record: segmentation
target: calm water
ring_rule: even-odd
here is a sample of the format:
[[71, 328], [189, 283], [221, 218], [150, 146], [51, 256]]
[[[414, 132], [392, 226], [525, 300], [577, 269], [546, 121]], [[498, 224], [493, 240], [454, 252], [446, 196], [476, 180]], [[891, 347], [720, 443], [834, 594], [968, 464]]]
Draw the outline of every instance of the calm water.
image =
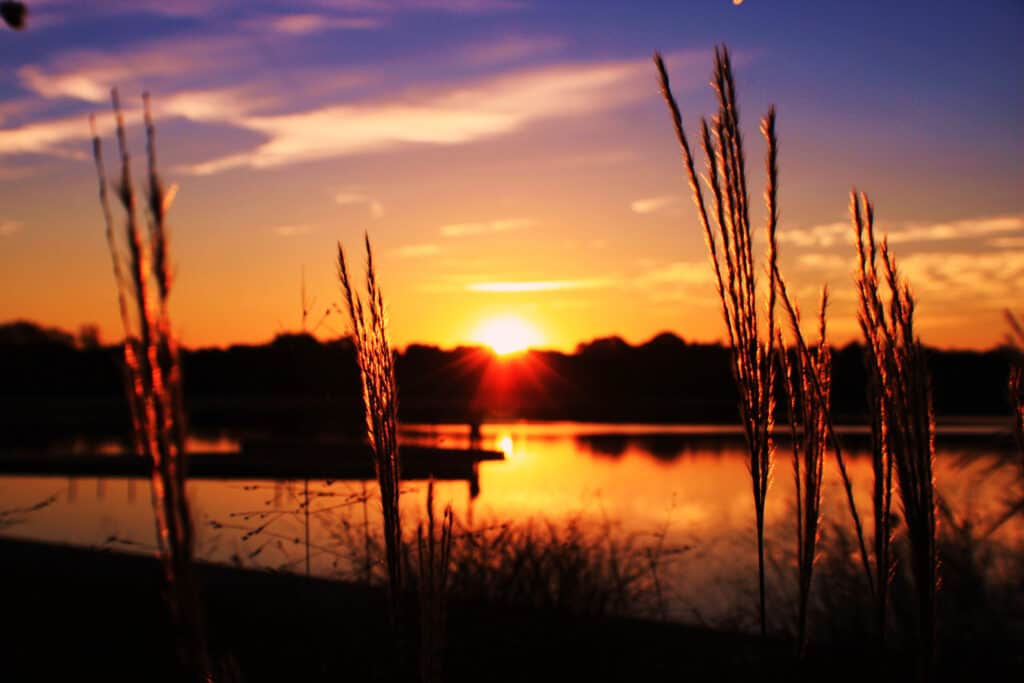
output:
[[[672, 614], [685, 619], [695, 614], [710, 623], [727, 617], [754, 587], [753, 506], [742, 436], [720, 428], [564, 423], [485, 424], [480, 446], [503, 451], [507, 460], [480, 464], [480, 494], [472, 499], [468, 482], [441, 482], [437, 488], [437, 503], [451, 502], [458, 520], [481, 527], [510, 521], [585, 522], [598, 533], [642, 544], [664, 539], [665, 547], [688, 547], [663, 568], [666, 597]], [[361, 563], [351, 541], [363, 538], [364, 523], [377, 526], [377, 501], [361, 502], [376, 486], [371, 482], [296, 482], [195, 480], [188, 485], [197, 527], [197, 553], [206, 560], [305, 572], [308, 528], [310, 572], [330, 576], [353, 576]], [[150, 553], [155, 546], [149, 487], [147, 480], [0, 476], [0, 534]], [[939, 492], [958, 518], [970, 517], [981, 528], [998, 515], [1018, 476], [1012, 461], [994, 453], [986, 436], [937, 449], [936, 476]], [[792, 550], [791, 521], [794, 489], [787, 443], [780, 443], [766, 509], [770, 551], [782, 567]], [[466, 425], [404, 426], [403, 442], [459, 447], [469, 445]], [[850, 517], [831, 453], [825, 462], [825, 524], [850, 527]], [[847, 457], [863, 518], [870, 518], [870, 462], [866, 452], [854, 450]], [[425, 482], [412, 480], [403, 487], [403, 511], [410, 530], [424, 509]], [[999, 541], [1019, 547], [1024, 541], [1024, 522], [1019, 515], [995, 534]], [[238, 445], [229, 438], [193, 440], [193, 450], [231, 450]]]

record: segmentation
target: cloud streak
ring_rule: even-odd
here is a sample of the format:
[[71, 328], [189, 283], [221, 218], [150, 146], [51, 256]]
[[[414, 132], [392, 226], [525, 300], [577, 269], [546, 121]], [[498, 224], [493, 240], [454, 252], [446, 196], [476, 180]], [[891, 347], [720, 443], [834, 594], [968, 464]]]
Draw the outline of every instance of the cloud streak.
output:
[[643, 198], [635, 200], [630, 203], [630, 209], [637, 214], [649, 214], [658, 212], [672, 206], [678, 201], [678, 197], [671, 195], [662, 195], [660, 196]]
[[507, 232], [525, 229], [536, 225], [534, 220], [520, 218], [510, 218], [479, 222], [471, 222], [445, 225], [440, 228], [440, 234], [447, 238], [455, 238]]
[[[646, 59], [568, 63], [506, 71], [468, 81], [422, 86], [398, 94], [372, 95], [353, 86], [368, 83], [349, 73], [340, 79], [293, 78], [292, 71], [304, 66], [286, 63], [267, 74], [256, 68], [266, 61], [253, 47], [250, 33], [191, 38], [183, 50], [180, 37], [161, 39], [111, 52], [84, 50], [63, 53], [45, 63], [23, 66], [15, 72], [20, 83], [38, 101], [65, 104], [77, 102], [105, 108], [111, 86], [128, 93], [149, 89], [156, 93], [156, 118], [181, 117], [200, 123], [229, 126], [262, 139], [253, 147], [219, 157], [187, 162], [180, 170], [202, 175], [238, 168], [262, 169], [375, 152], [411, 145], [460, 146], [510, 134], [544, 121], [594, 115], [639, 103], [649, 96], [649, 65]], [[88, 137], [86, 125], [66, 117], [32, 122], [0, 130], [0, 155], [29, 153], [68, 156], [67, 147]], [[306, 13], [271, 20], [266, 40], [289, 40], [339, 24], [342, 18]], [[499, 53], [477, 57], [510, 59], [533, 50], [555, 50], [557, 39], [523, 39], [498, 44]], [[676, 64], [698, 60], [696, 53], [684, 52], [671, 57]], [[281, 78], [297, 81], [299, 89], [282, 95]], [[359, 22], [349, 16], [343, 23], [354, 28]], [[472, 4], [455, 3], [467, 11]], [[238, 80], [240, 70], [248, 79]]]
[[0, 220], [0, 237], [7, 237], [21, 230], [22, 226], [20, 222], [9, 220]]
[[272, 232], [278, 236], [286, 238], [308, 234], [313, 231], [311, 225], [301, 224], [290, 224], [288, 225], [283, 225], [272, 228]]
[[608, 279], [580, 279], [576, 280], [517, 281], [503, 282], [492, 282], [472, 283], [465, 286], [466, 291], [480, 293], [530, 293], [603, 288], [611, 286], [613, 282]]
[[[512, 72], [464, 85], [450, 86], [427, 94], [377, 101], [337, 104], [278, 115], [232, 117], [226, 122], [262, 135], [268, 140], [254, 149], [192, 165], [192, 173], [209, 174], [240, 167], [263, 169], [316, 160], [380, 151], [404, 145], [462, 145], [509, 134], [541, 121], [590, 115], [633, 104], [649, 96], [649, 65], [645, 59], [553, 66]], [[676, 60], [693, 58], [688, 52]]]
[[394, 252], [401, 258], [408, 259], [429, 257], [439, 254], [442, 250], [439, 245], [431, 243], [423, 243], [421, 244], [411, 244], [400, 247]]
[[291, 36], [304, 36], [334, 30], [377, 30], [387, 25], [387, 21], [379, 16], [334, 16], [318, 13], [297, 13], [278, 16], [259, 16], [246, 21], [244, 25], [247, 29], [264, 32], [268, 31]]
[[[956, 221], [927, 223], [912, 223], [887, 232], [888, 240], [890, 244], [944, 242], [980, 238], [1018, 232], [1024, 233], [1024, 216], [1015, 215], [965, 219]], [[853, 244], [855, 239], [853, 229], [848, 221], [823, 224], [804, 229], [792, 229], [780, 231], [778, 235], [779, 241], [803, 248], [829, 248], [842, 244]]]
[[345, 206], [365, 206], [371, 217], [376, 220], [382, 216], [384, 211], [383, 206], [380, 202], [373, 198], [357, 192], [342, 191], [335, 195], [335, 201], [338, 205]]

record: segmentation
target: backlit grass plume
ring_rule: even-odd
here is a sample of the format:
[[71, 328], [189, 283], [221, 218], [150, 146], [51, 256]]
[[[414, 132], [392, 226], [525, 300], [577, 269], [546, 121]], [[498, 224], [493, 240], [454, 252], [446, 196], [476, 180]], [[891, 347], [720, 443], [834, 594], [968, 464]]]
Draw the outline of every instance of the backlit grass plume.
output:
[[[826, 343], [826, 313], [828, 298], [827, 289], [823, 289], [819, 311], [819, 340], [813, 354], [805, 352], [806, 346], [798, 343], [791, 362], [779, 337], [779, 353], [786, 392], [792, 437], [793, 463], [796, 497], [798, 586], [799, 590], [797, 650], [801, 656], [806, 642], [809, 599], [820, 531], [823, 463], [830, 429], [829, 420], [831, 385], [831, 352]], [[798, 315], [795, 310], [791, 321], [795, 337], [801, 335]]]
[[[936, 594], [940, 583], [938, 555], [936, 549], [936, 507], [933, 466], [934, 456], [934, 415], [924, 349], [914, 332], [913, 317], [915, 302], [908, 285], [900, 276], [886, 240], [875, 243], [873, 208], [866, 195], [851, 194], [851, 213], [858, 249], [857, 287], [860, 300], [859, 321], [865, 340], [869, 374], [874, 384], [875, 401], [879, 412], [879, 446], [883, 458], [889, 458], [896, 475], [900, 500], [910, 548], [911, 569], [914, 577], [917, 602], [920, 673], [923, 679], [929, 679], [933, 669], [936, 645]], [[880, 292], [883, 285], [888, 291], [888, 305]], [[885, 525], [875, 535], [890, 533]], [[876, 470], [876, 497], [880, 471]]]
[[757, 270], [752, 248], [753, 238], [749, 214], [745, 162], [734, 83], [727, 48], [716, 48], [713, 82], [720, 108], [709, 124], [702, 118], [701, 139], [707, 162], [705, 180], [712, 196], [710, 211], [697, 177], [689, 144], [683, 129], [679, 108], [671, 92], [668, 74], [660, 54], [654, 54], [662, 92], [669, 107], [691, 189], [710, 255], [732, 354], [732, 369], [740, 395], [740, 413], [748, 450], [756, 524], [761, 632], [766, 633], [765, 559], [764, 536], [765, 501], [770, 479], [774, 447], [771, 435], [773, 430], [776, 323], [776, 288], [777, 266], [776, 233], [778, 218], [777, 195], [777, 148], [774, 107], [763, 117], [761, 129], [768, 143], [766, 162], [768, 177], [765, 198], [767, 209], [766, 235], [767, 239], [766, 269], [768, 280], [766, 308], [758, 301], [756, 280]]
[[383, 297], [377, 280], [369, 237], [365, 235], [366, 261], [366, 306], [353, 289], [342, 245], [338, 243], [337, 260], [338, 273], [353, 329], [352, 333], [362, 384], [368, 438], [372, 449], [381, 498], [385, 537], [385, 550], [393, 624], [397, 626], [399, 612], [398, 603], [402, 588], [402, 530], [399, 506], [400, 469], [397, 436], [397, 388], [395, 379], [394, 356], [389, 342]]
[[122, 250], [115, 226], [100, 141], [93, 121], [93, 151], [99, 183], [99, 195], [118, 294], [119, 310], [125, 332], [124, 353], [127, 397], [131, 413], [135, 451], [152, 464], [151, 484], [159, 551], [183, 667], [189, 680], [204, 681], [212, 679], [192, 566], [194, 536], [186, 490], [185, 420], [182, 405], [182, 385], [179, 352], [171, 327], [168, 304], [173, 282], [169, 259], [166, 216], [175, 192], [165, 189], [156, 170], [155, 134], [148, 97], [143, 98], [147, 139], [146, 234], [141, 228], [122, 111], [116, 89], [112, 95], [121, 165], [120, 177], [113, 186], [124, 215], [123, 239], [126, 245]]
[[434, 482], [432, 478], [428, 485], [426, 508], [427, 512], [427, 524], [420, 523], [417, 532], [418, 586], [420, 617], [420, 675], [422, 683], [440, 683], [443, 679], [442, 670], [445, 635], [448, 581], [451, 559], [453, 512], [450, 504], [445, 506], [438, 531], [434, 508]]
[[1008, 309], [1005, 313], [1010, 331], [1007, 336], [1008, 345], [1011, 356], [1010, 361], [1011, 365], [1008, 386], [1011, 405], [1014, 415], [1014, 430], [1022, 465], [1024, 467], [1024, 324]]

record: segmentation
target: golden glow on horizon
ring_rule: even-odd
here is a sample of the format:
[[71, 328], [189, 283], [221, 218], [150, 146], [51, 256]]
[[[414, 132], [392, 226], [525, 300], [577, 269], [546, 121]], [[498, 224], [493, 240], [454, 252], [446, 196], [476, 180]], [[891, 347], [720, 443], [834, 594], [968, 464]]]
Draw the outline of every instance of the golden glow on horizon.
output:
[[487, 319], [473, 332], [472, 340], [487, 345], [496, 353], [500, 355], [507, 355], [523, 351], [530, 347], [540, 344], [543, 340], [539, 332], [533, 325], [514, 315], [509, 315]]

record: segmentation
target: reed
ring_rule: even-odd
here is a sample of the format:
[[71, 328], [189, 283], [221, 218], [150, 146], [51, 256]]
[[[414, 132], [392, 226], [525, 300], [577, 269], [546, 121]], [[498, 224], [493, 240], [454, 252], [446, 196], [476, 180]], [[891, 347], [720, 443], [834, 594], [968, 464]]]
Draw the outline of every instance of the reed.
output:
[[1018, 318], [1010, 311], [1006, 309], [1005, 314], [1009, 329], [1007, 336], [1007, 344], [1010, 354], [1010, 371], [1008, 383], [1009, 395], [1014, 418], [1014, 431], [1021, 460], [1021, 465], [1024, 466], [1024, 326]]
[[[802, 658], [806, 644], [809, 601], [820, 531], [823, 463], [829, 435], [829, 420], [831, 385], [831, 354], [826, 342], [826, 312], [828, 300], [827, 289], [823, 289], [819, 309], [819, 340], [813, 355], [803, 353], [801, 346], [797, 346], [791, 362], [779, 335], [779, 355], [788, 407], [788, 415], [792, 434], [793, 466], [796, 496], [798, 590], [797, 654]], [[798, 314], [795, 310], [791, 321], [794, 336], [801, 336]]]
[[434, 482], [431, 478], [428, 487], [426, 506], [427, 514], [427, 525], [419, 524], [417, 532], [417, 544], [420, 632], [420, 675], [423, 683], [441, 683], [442, 673], [448, 582], [451, 560], [453, 512], [450, 504], [445, 506], [438, 531], [434, 508]]
[[100, 140], [93, 121], [93, 152], [99, 184], [99, 196], [118, 294], [118, 305], [125, 333], [124, 352], [127, 397], [131, 413], [135, 451], [152, 464], [151, 486], [160, 558], [167, 590], [167, 598], [177, 632], [180, 659], [186, 679], [198, 681], [213, 680], [192, 564], [194, 536], [186, 489], [185, 421], [183, 412], [181, 366], [178, 347], [172, 331], [168, 305], [173, 283], [169, 257], [166, 216], [174, 196], [174, 189], [165, 189], [157, 172], [155, 134], [148, 95], [143, 97], [148, 159], [145, 195], [147, 234], [142, 233], [123, 116], [116, 88], [111, 94], [121, 166], [120, 178], [115, 184], [116, 195], [123, 211], [126, 254], [122, 252], [115, 230]]
[[[901, 506], [910, 548], [911, 571], [914, 577], [918, 623], [919, 673], [923, 681], [933, 676], [936, 649], [936, 596], [940, 581], [938, 555], [936, 549], [936, 504], [933, 469], [934, 453], [934, 416], [924, 349], [914, 332], [913, 317], [915, 302], [908, 284], [901, 278], [885, 238], [878, 245], [874, 232], [874, 210], [866, 195], [853, 192], [851, 196], [851, 213], [858, 250], [857, 288], [860, 301], [858, 317], [865, 340], [869, 372], [875, 383], [875, 398], [879, 412], [879, 449], [892, 463], [882, 465], [895, 470]], [[878, 520], [882, 527], [876, 530], [876, 536], [890, 533], [887, 520]], [[884, 302], [880, 290], [883, 284], [888, 291], [888, 305]], [[878, 502], [878, 472], [876, 468], [876, 506]]]
[[758, 562], [759, 610], [761, 633], [767, 632], [764, 531], [765, 501], [770, 481], [774, 449], [772, 437], [775, 404], [776, 280], [778, 274], [776, 240], [778, 218], [777, 195], [777, 143], [774, 129], [775, 115], [773, 107], [763, 119], [761, 129], [768, 143], [766, 162], [768, 179], [765, 195], [767, 210], [767, 309], [762, 310], [758, 301], [752, 231], [749, 215], [745, 163], [734, 84], [728, 49], [716, 46], [713, 82], [719, 108], [710, 125], [702, 118], [701, 139], [707, 162], [705, 179], [712, 196], [712, 211], [708, 210], [697, 176], [689, 144], [685, 135], [678, 106], [671, 91], [668, 72], [659, 53], [654, 58], [659, 74], [662, 93], [668, 105], [710, 256], [732, 353], [732, 369], [740, 396], [740, 415], [748, 450], [755, 514]]
[[353, 331], [353, 341], [361, 377], [368, 439], [373, 453], [381, 501], [385, 538], [385, 553], [388, 576], [389, 601], [393, 626], [398, 628], [400, 612], [399, 601], [403, 588], [402, 565], [402, 529], [399, 505], [400, 470], [397, 436], [397, 387], [395, 379], [394, 356], [390, 346], [383, 296], [377, 281], [370, 241], [367, 234], [364, 239], [366, 252], [366, 307], [360, 296], [354, 292], [341, 243], [337, 246], [337, 269]]
[[[876, 606], [881, 603], [884, 617], [884, 602], [878, 603], [878, 593], [861, 521], [856, 504], [852, 483], [845, 463], [844, 450], [827, 407], [830, 404], [830, 366], [827, 373], [806, 372], [802, 376], [807, 382], [803, 387], [805, 399], [826, 407], [816, 414], [822, 419], [823, 433], [831, 444], [848, 506], [854, 526], [862, 569]], [[789, 294], [784, 278], [778, 273], [776, 279], [780, 299], [787, 314], [795, 343], [794, 353], [805, 367], [816, 367], [818, 356], [812, 353], [801, 332], [798, 310]], [[827, 300], [827, 290], [823, 290], [823, 296], [819, 327], [821, 339], [824, 340], [825, 321], [824, 317]], [[803, 527], [798, 517], [797, 530]], [[780, 340], [780, 356], [784, 354]]]
[[[883, 421], [882, 377], [872, 346], [866, 344], [864, 348], [864, 364], [867, 371], [866, 395], [871, 434], [871, 450], [873, 479], [872, 496], [874, 531], [873, 547], [874, 555], [872, 582], [875, 600], [875, 627], [880, 647], [884, 650], [887, 634], [889, 591], [894, 568], [892, 553], [893, 530], [892, 525], [893, 457], [886, 439], [886, 426]], [[873, 222], [873, 207], [866, 205], [867, 213]], [[862, 326], [867, 316], [861, 311], [859, 318]], [[860, 305], [862, 309], [868, 302], [862, 297]], [[862, 289], [858, 282], [858, 290]]]

